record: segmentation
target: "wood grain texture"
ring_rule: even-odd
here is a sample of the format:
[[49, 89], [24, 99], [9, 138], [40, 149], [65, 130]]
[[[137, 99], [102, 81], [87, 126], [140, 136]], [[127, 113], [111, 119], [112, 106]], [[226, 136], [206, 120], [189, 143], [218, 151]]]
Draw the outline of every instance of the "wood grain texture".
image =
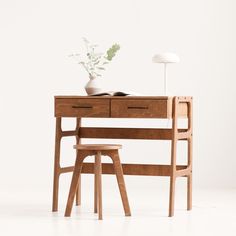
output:
[[113, 162], [114, 169], [116, 176], [122, 201], [125, 214], [125, 216], [131, 216], [131, 213], [129, 204], [128, 197], [125, 184], [123, 173], [122, 166], [120, 162], [120, 160], [118, 150], [114, 150], [116, 151], [110, 151], [109, 157], [110, 156]]
[[105, 155], [111, 157], [113, 164], [113, 169], [116, 175], [122, 201], [124, 210], [126, 216], [130, 216], [131, 214], [125, 185], [122, 168], [119, 157], [118, 150], [121, 146], [117, 144], [118, 148], [113, 147], [111, 150], [111, 145], [107, 145], [107, 150], [104, 144], [103, 150], [92, 149], [94, 148], [92, 147], [97, 145], [86, 145], [85, 143], [85, 148], [81, 148], [81, 145], [77, 145], [74, 147], [79, 147], [75, 164], [73, 168], [73, 174], [68, 197], [67, 204], [65, 212], [65, 216], [70, 216], [71, 214], [73, 202], [76, 193], [76, 189], [78, 188], [79, 181], [81, 177], [81, 173], [84, 159], [94, 153], [95, 159], [95, 163], [89, 163], [92, 168], [92, 172], [95, 175], [94, 180], [94, 212], [97, 213], [98, 211], [98, 219], [102, 221], [102, 175], [103, 169], [102, 171], [103, 166], [101, 162], [101, 155]]
[[[81, 144], [81, 138], [79, 136], [79, 130], [81, 126], [81, 118], [77, 118], [76, 121], [75, 135], [76, 139], [76, 143], [77, 145]], [[81, 205], [81, 181], [82, 183], [81, 178], [81, 174], [80, 176], [77, 189], [76, 196], [76, 200], [75, 202], [77, 206], [80, 205]], [[76, 151], [76, 157], [77, 155], [77, 149]]]
[[65, 212], [65, 216], [68, 217], [71, 215], [71, 211], [72, 209], [73, 203], [76, 193], [80, 177], [81, 170], [82, 168], [82, 164], [85, 157], [82, 153], [78, 152], [77, 155], [77, 157], [75, 163], [75, 167], [73, 173], [72, 179], [69, 192], [67, 203]]
[[53, 196], [52, 207], [52, 211], [54, 212], [58, 211], [58, 198], [59, 186], [60, 168], [60, 155], [61, 137], [62, 137], [61, 134], [62, 133], [61, 126], [61, 118], [56, 118], [56, 124], [55, 145], [54, 164], [54, 171], [53, 190]]
[[[172, 118], [172, 107], [173, 97], [159, 96], [127, 96], [123, 97], [105, 96], [98, 97], [90, 96], [55, 96], [55, 117], [103, 117], [126, 118]], [[187, 117], [187, 103], [180, 103], [178, 110], [178, 117]], [[190, 97], [181, 97], [181, 99], [187, 99]]]
[[[150, 176], [170, 176], [171, 171], [171, 167], [170, 165], [166, 165], [146, 164], [124, 164], [123, 162], [122, 167], [124, 176], [125, 175], [129, 175]], [[84, 164], [83, 162], [82, 172], [80, 173], [87, 174], [93, 174], [94, 172], [94, 164], [85, 162]], [[102, 174], [115, 174], [113, 167], [113, 164], [109, 163], [102, 163]], [[64, 173], [73, 172], [74, 168], [74, 166], [69, 166], [71, 167], [65, 167], [61, 168], [60, 173]], [[176, 168], [178, 170], [183, 170], [187, 169], [187, 165], [177, 165]], [[184, 175], [180, 175], [184, 177], [186, 176]], [[105, 153], [102, 154], [105, 155]]]
[[[90, 163], [93, 168], [92, 172], [91, 173], [91, 174], [94, 173], [94, 213], [97, 213], [98, 212], [97, 205], [98, 205], [97, 202], [97, 194], [98, 196], [97, 189], [97, 178], [95, 172], [96, 174], [96, 164], [95, 166], [96, 159], [96, 155], [94, 158], [94, 163]], [[85, 162], [83, 165], [84, 167]]]
[[193, 127], [192, 104], [192, 97], [188, 104], [188, 130], [189, 128], [190, 135], [188, 139], [188, 167], [190, 170], [190, 172], [187, 178], [187, 210], [191, 210], [192, 208], [192, 168], [193, 150]]
[[88, 96], [68, 95], [60, 95], [58, 96], [54, 96], [55, 99], [88, 99], [92, 100], [97, 99], [103, 100], [110, 99], [114, 99], [114, 100], [118, 99], [129, 100], [138, 99], [147, 100], [151, 99], [160, 100], [172, 100], [173, 98], [174, 97], [166, 96]]
[[98, 219], [101, 220], [102, 220], [103, 217], [101, 216], [103, 215], [102, 212], [102, 173], [101, 156], [101, 151], [97, 151], [96, 155], [95, 156], [95, 170], [96, 186], [95, 185], [96, 191], [96, 201], [98, 213]]
[[177, 97], [175, 97], [173, 101], [173, 111], [172, 128], [173, 130], [171, 144], [171, 164], [170, 183], [169, 204], [169, 217], [172, 217], [174, 214], [174, 207], [175, 191], [176, 173], [176, 156], [177, 148], [178, 132], [177, 121], [178, 123], [177, 108]]
[[102, 99], [104, 100], [98, 99], [76, 99], [70, 98], [72, 99], [56, 99], [55, 102], [55, 116], [58, 117], [109, 117], [110, 115], [110, 103], [109, 99]]
[[[106, 96], [102, 97], [82, 96], [55, 96], [56, 135], [55, 142], [54, 171], [53, 202], [53, 211], [57, 211], [59, 184], [59, 178], [60, 174], [70, 172], [74, 170], [74, 166], [60, 167], [60, 149], [62, 137], [75, 136], [78, 144], [78, 140], [85, 138], [138, 139], [153, 140], [169, 140], [172, 142], [171, 161], [170, 165], [164, 165], [122, 164], [123, 174], [128, 175], [166, 176], [170, 176], [170, 191], [169, 214], [171, 217], [174, 213], [174, 203], [175, 181], [177, 177], [187, 177], [187, 208], [189, 211], [192, 207], [192, 157], [192, 139], [193, 135], [192, 130], [192, 97], [177, 97], [155, 96], [142, 96], [116, 97]], [[64, 131], [61, 130], [61, 117], [74, 117], [79, 120], [82, 117], [108, 117], [112, 118], [112, 110], [116, 112], [116, 108], [114, 104], [120, 109], [124, 109], [127, 111], [121, 111], [115, 114], [113, 118], [124, 118], [125, 115], [129, 118], [173, 118], [173, 125], [171, 129], [123, 128], [91, 127], [79, 127], [74, 130]], [[188, 153], [188, 158], [187, 165], [176, 165], [176, 150], [178, 141], [187, 141]], [[115, 174], [113, 167], [110, 163], [102, 163], [102, 174]], [[188, 118], [188, 129], [177, 129], [177, 118]], [[82, 173], [94, 173], [94, 163], [84, 163], [82, 169]], [[75, 203], [80, 204], [79, 189]], [[95, 151], [86, 151], [86, 155], [95, 155]], [[161, 108], [163, 103], [166, 104], [164, 109]], [[78, 188], [80, 185], [81, 177], [78, 181]], [[162, 111], [157, 111], [159, 106]], [[148, 106], [151, 100], [152, 106]], [[148, 113], [149, 110], [153, 115]]]
[[77, 145], [73, 145], [74, 149], [81, 150], [91, 150], [95, 151], [108, 150], [116, 150], [122, 148], [122, 145], [116, 144], [81, 144], [83, 145], [79, 144]]
[[[157, 140], [172, 140], [172, 133], [173, 133], [172, 129], [146, 128], [112, 128], [92, 127], [81, 127], [80, 132], [80, 137], [83, 138], [95, 138], [116, 139], [138, 139]], [[181, 134], [183, 132], [187, 132], [187, 129], [180, 129]], [[183, 138], [184, 137], [181, 138], [187, 140], [187, 135]]]
[[127, 100], [117, 99], [115, 100], [111, 100], [111, 117], [118, 118], [116, 117], [125, 118], [165, 118], [169, 116], [168, 111], [168, 100], [145, 100], [139, 99], [141, 100], [135, 99], [131, 100], [131, 99]]
[[[175, 190], [175, 186], [176, 178], [182, 176], [187, 176], [187, 208], [189, 211], [192, 207], [192, 97], [174, 97], [173, 102], [173, 109], [172, 116], [173, 114], [172, 125], [173, 130], [172, 134], [171, 149], [171, 165], [170, 182], [169, 205], [169, 215], [171, 218], [174, 214], [174, 208]], [[188, 161], [187, 168], [182, 170], [177, 170], [176, 165], [177, 141], [180, 139], [187, 139], [188, 145]], [[178, 130], [178, 126], [179, 110], [181, 110], [184, 103], [187, 108], [186, 112], [188, 119], [188, 127], [186, 132], [182, 133]]]

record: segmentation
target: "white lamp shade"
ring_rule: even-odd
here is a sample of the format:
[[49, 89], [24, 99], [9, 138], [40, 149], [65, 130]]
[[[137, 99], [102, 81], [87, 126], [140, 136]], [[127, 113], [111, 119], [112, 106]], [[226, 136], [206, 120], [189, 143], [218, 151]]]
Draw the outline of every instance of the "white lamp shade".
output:
[[172, 53], [162, 53], [158, 54], [154, 55], [154, 56], [152, 60], [155, 63], [178, 63], [180, 60], [178, 56], [176, 54]]

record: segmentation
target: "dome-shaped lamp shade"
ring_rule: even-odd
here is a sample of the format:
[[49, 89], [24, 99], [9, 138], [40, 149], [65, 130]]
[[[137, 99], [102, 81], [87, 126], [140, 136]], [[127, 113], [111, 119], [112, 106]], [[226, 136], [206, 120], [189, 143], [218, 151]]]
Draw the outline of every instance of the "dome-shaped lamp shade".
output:
[[158, 54], [154, 55], [154, 56], [152, 60], [155, 63], [178, 63], [180, 60], [178, 56], [176, 54], [172, 53], [162, 53]]

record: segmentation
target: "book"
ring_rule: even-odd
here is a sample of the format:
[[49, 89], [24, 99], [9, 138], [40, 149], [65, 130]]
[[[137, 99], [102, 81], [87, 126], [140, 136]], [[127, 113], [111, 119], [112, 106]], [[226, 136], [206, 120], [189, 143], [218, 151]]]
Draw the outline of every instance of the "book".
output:
[[103, 92], [92, 94], [90, 95], [93, 96], [128, 96], [132, 94], [130, 94], [125, 92], [119, 91], [106, 91], [108, 92]]

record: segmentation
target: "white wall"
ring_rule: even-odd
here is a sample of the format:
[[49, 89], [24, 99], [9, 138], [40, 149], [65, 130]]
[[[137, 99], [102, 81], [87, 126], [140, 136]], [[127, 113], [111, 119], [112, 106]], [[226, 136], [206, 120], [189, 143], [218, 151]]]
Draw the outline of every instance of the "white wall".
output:
[[[235, 99], [236, 57], [236, 18], [235, 14], [236, 4], [234, 0], [194, 0], [163, 1], [157, 0], [150, 1], [126, 0], [114, 1], [108, 0], [92, 1], [40, 0], [42, 1], [24, 0], [20, 1], [2, 0], [0, 6], [0, 94], [1, 113], [0, 131], [1, 185], [12, 188], [36, 186], [43, 189], [51, 187], [53, 162], [54, 140], [53, 96], [63, 94], [85, 95], [83, 87], [87, 81], [87, 74], [66, 55], [80, 50], [83, 36], [100, 45], [103, 50], [115, 42], [121, 44], [121, 50], [104, 74], [103, 81], [107, 88], [115, 88], [135, 91], [149, 95], [159, 95], [162, 91], [162, 81], [163, 69], [161, 65], [153, 64], [150, 59], [156, 52], [171, 51], [175, 52], [181, 57], [181, 63], [168, 67], [169, 89], [175, 95], [194, 95], [194, 186], [236, 187], [236, 160], [235, 153], [236, 109], [234, 103]], [[153, 141], [140, 143], [140, 153], [137, 149], [137, 142], [123, 142], [122, 161], [132, 161], [134, 156], [136, 161], [145, 162], [165, 161], [169, 153], [167, 142], [159, 142], [147, 156], [145, 148], [154, 147]], [[62, 154], [73, 160], [71, 146], [74, 141], [68, 140]], [[116, 120], [109, 124], [126, 125], [129, 121], [120, 122]], [[142, 121], [135, 121], [135, 125], [144, 124], [149, 125]], [[179, 151], [184, 149], [183, 143]], [[71, 120], [66, 125], [71, 126]]]

